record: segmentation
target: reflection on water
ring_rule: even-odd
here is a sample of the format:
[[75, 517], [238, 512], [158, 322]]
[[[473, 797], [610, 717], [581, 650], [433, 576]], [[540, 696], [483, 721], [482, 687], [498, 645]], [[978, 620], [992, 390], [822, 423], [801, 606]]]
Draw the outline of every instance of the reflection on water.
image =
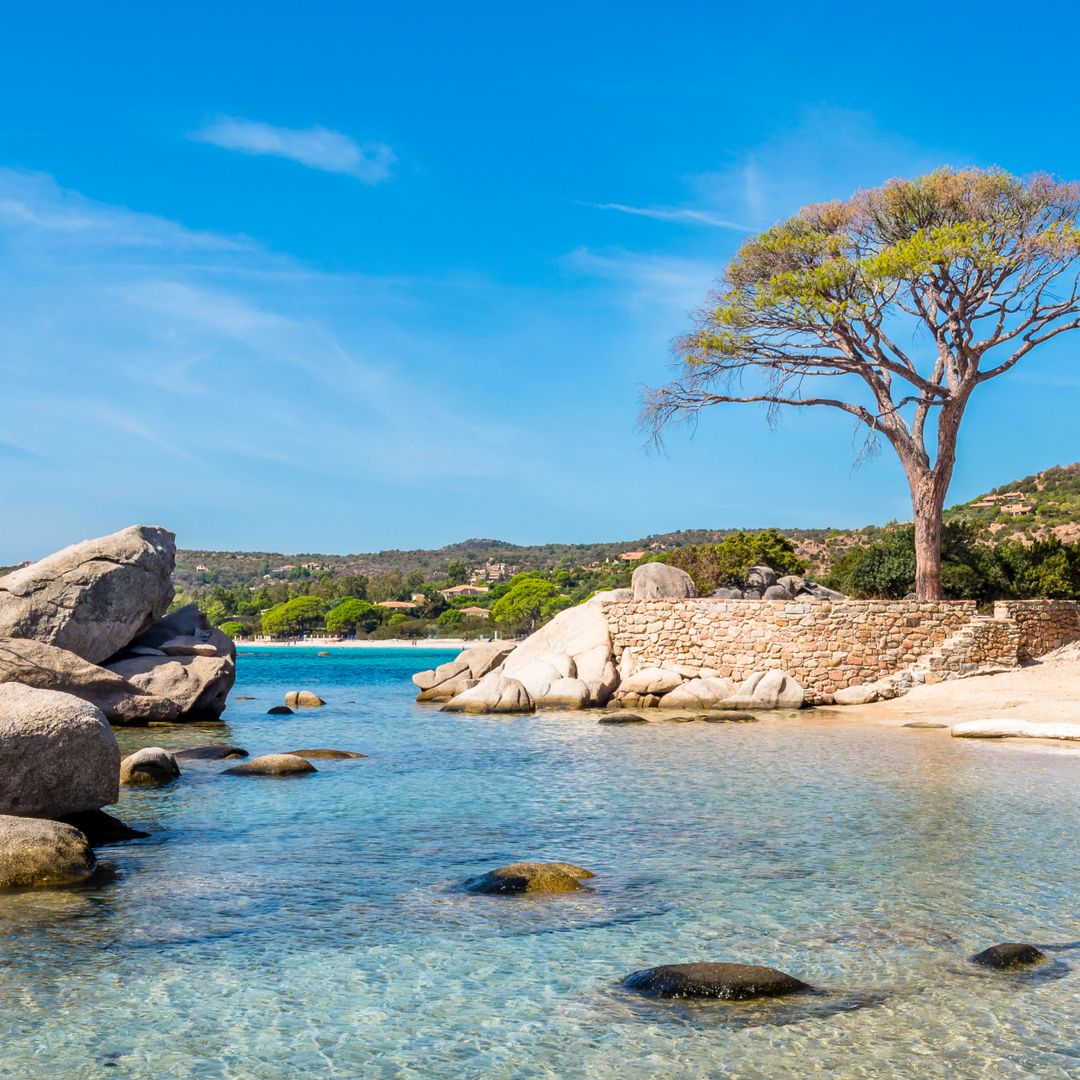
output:
[[[814, 716], [764, 718], [757, 724], [600, 726], [590, 714], [492, 721], [446, 715], [412, 703], [408, 675], [433, 654], [337, 653], [326, 659], [304, 650], [241, 656], [239, 692], [257, 700], [230, 704], [227, 725], [120, 732], [123, 749], [229, 741], [258, 753], [309, 745], [361, 750], [368, 760], [318, 762], [316, 776], [262, 781], [221, 776], [229, 761], [185, 761], [182, 780], [167, 789], [125, 792], [118, 815], [154, 834], [101, 852], [110, 879], [73, 889], [11, 893], [0, 897], [0, 1076], [39, 1077], [873, 1077], [1071, 1077], [1080, 1075], [1080, 856], [1080, 757], [1005, 752], [931, 731], [864, 729]], [[818, 993], [771, 1004], [675, 1004], [644, 1001], [619, 989], [624, 976], [647, 965], [703, 959], [747, 961], [779, 967], [813, 984]], [[482, 897], [458, 891], [458, 882], [501, 863], [531, 858], [573, 861], [597, 872], [592, 889], [547, 899]], [[988, 945], [1009, 939], [1039, 943], [1053, 963], [1033, 973], [1001, 975], [972, 967], [966, 958]], [[286, 690], [318, 689], [329, 706], [284, 717], [264, 715]]]

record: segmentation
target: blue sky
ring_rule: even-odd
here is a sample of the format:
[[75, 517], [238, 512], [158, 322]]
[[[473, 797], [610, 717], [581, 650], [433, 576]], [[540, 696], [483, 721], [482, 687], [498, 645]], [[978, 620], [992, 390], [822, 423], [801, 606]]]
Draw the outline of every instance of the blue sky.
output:
[[[910, 4], [879, 16], [863, 6], [663, 4], [411, 5], [262, 3], [217, 5], [19, 5], [7, 12], [0, 48], [0, 448], [0, 562], [36, 557], [66, 543], [142, 520], [169, 525], [184, 546], [338, 552], [437, 545], [475, 535], [526, 542], [625, 539], [680, 527], [857, 525], [905, 517], [910, 510], [901, 473], [886, 454], [853, 469], [860, 436], [840, 414], [791, 415], [773, 432], [756, 408], [730, 408], [669, 439], [666, 456], [645, 453], [635, 421], [641, 389], [667, 377], [668, 349], [743, 236], [811, 202], [948, 162], [1080, 176], [1074, 48], [1080, 19], [1073, 4], [1042, 5], [1036, 25], [1015, 28], [1016, 8], [981, 4], [978, 17], [940, 21], [940, 5]], [[1079, 460], [1080, 342], [1055, 349], [980, 393], [968, 414], [951, 500], [1055, 463]], [[1039, 76], [1013, 79], [1018, 43]]]

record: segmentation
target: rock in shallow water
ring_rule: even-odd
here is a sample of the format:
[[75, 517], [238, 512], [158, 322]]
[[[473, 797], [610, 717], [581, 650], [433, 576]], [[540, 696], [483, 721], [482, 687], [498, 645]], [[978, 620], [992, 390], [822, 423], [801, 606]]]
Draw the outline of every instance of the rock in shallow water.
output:
[[599, 718], [598, 723], [604, 725], [611, 725], [616, 726], [621, 725], [644, 724], [649, 722], [646, 718], [637, 714], [625, 712], [614, 712], [604, 714]]
[[270, 754], [260, 756], [224, 771], [224, 775], [251, 776], [269, 776], [273, 777], [302, 775], [316, 772], [315, 767], [304, 758], [290, 754]]
[[61, 821], [74, 827], [85, 835], [91, 847], [97, 847], [107, 844], [148, 837], [150, 833], [129, 826], [122, 821], [100, 810], [93, 810], [65, 816]]
[[306, 759], [323, 760], [362, 759], [368, 756], [364, 754], [350, 751], [321, 748], [314, 749], [301, 749], [284, 752], [288, 755]]
[[55, 821], [0, 815], [0, 888], [72, 884], [90, 877], [96, 867], [94, 854], [85, 835], [71, 825]]
[[639, 971], [629, 976], [624, 984], [627, 988], [648, 996], [669, 999], [716, 999], [740, 1001], [783, 996], [811, 989], [808, 984], [790, 975], [768, 967], [730, 963], [691, 963], [664, 965]]
[[100, 808], [117, 801], [120, 755], [114, 734], [100, 710], [84, 701], [67, 694], [9, 683], [0, 685], [0, 814], [56, 818], [72, 813]]
[[1030, 967], [1047, 962], [1047, 956], [1033, 945], [1024, 943], [1003, 943], [991, 947], [971, 957], [971, 961], [980, 966], [1000, 970], [1012, 970]]
[[573, 864], [525, 862], [507, 865], [465, 882], [465, 888], [471, 892], [488, 895], [517, 895], [539, 893], [559, 893], [579, 890], [583, 887], [580, 881], [594, 877], [594, 873]]
[[293, 715], [293, 709], [285, 705], [276, 705], [267, 710], [267, 715]]
[[248, 756], [248, 751], [239, 747], [223, 744], [211, 744], [202, 746], [173, 751], [173, 757], [179, 760], [218, 760], [234, 758], [243, 758]]
[[316, 707], [325, 705], [324, 699], [312, 692], [306, 690], [287, 692], [285, 699], [285, 705], [290, 708], [303, 707]]
[[123, 759], [120, 764], [120, 783], [125, 785], [162, 786], [171, 782], [181, 775], [181, 771], [173, 755], [161, 747], [145, 747]]

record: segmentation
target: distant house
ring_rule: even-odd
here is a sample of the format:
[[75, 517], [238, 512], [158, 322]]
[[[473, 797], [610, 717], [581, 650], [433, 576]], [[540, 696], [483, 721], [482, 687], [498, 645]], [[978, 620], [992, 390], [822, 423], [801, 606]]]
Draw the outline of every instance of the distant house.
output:
[[450, 599], [461, 596], [473, 596], [484, 595], [488, 593], [489, 589], [485, 587], [468, 584], [463, 584], [439, 591], [444, 598]]
[[322, 564], [315, 562], [307, 562], [302, 564], [302, 568], [311, 571], [317, 571], [322, 569]]
[[472, 618], [487, 619], [491, 617], [491, 610], [481, 607], [473, 606], [460, 609], [462, 614], [467, 617]]
[[418, 608], [418, 604], [414, 602], [398, 601], [385, 601], [376, 603], [376, 606], [396, 611], [414, 610]]
[[296, 566], [293, 564], [286, 564], [277, 568], [277, 573], [286, 573], [295, 570]]
[[195, 572], [208, 572], [209, 568], [205, 565], [201, 564], [197, 564], [195, 568]]
[[646, 552], [642, 551], [632, 551], [630, 552], [624, 552], [619, 555], [619, 559], [624, 562], [636, 562], [645, 556]]
[[1027, 497], [1026, 493], [1020, 491], [988, 495], [970, 505], [974, 507], [997, 507], [1006, 512], [1016, 512], [1010, 510], [1009, 505], [1023, 502]]
[[515, 568], [504, 562], [489, 561], [484, 566], [474, 569], [469, 576], [470, 583], [475, 584], [482, 582], [497, 582], [505, 580], [513, 575]]
[[424, 604], [427, 600], [426, 594], [420, 593], [412, 593], [411, 596], [411, 600], [419, 604]]
[[1011, 516], [1016, 516], [1032, 512], [1034, 508], [1031, 504], [1013, 503], [999, 506], [1002, 513]]

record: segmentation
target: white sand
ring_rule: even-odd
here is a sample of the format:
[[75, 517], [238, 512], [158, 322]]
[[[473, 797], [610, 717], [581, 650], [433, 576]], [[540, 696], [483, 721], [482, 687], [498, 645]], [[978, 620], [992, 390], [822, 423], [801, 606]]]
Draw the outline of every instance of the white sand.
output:
[[1076, 645], [1065, 648], [1037, 663], [999, 674], [955, 680], [917, 687], [903, 697], [867, 705], [827, 708], [814, 711], [839, 719], [896, 726], [914, 722], [935, 722], [953, 726], [964, 722], [994, 720], [1026, 733], [1025, 737], [1038, 738], [1038, 725], [1047, 725], [1045, 737], [1061, 737], [1062, 725], [1080, 725], [1080, 649]]

